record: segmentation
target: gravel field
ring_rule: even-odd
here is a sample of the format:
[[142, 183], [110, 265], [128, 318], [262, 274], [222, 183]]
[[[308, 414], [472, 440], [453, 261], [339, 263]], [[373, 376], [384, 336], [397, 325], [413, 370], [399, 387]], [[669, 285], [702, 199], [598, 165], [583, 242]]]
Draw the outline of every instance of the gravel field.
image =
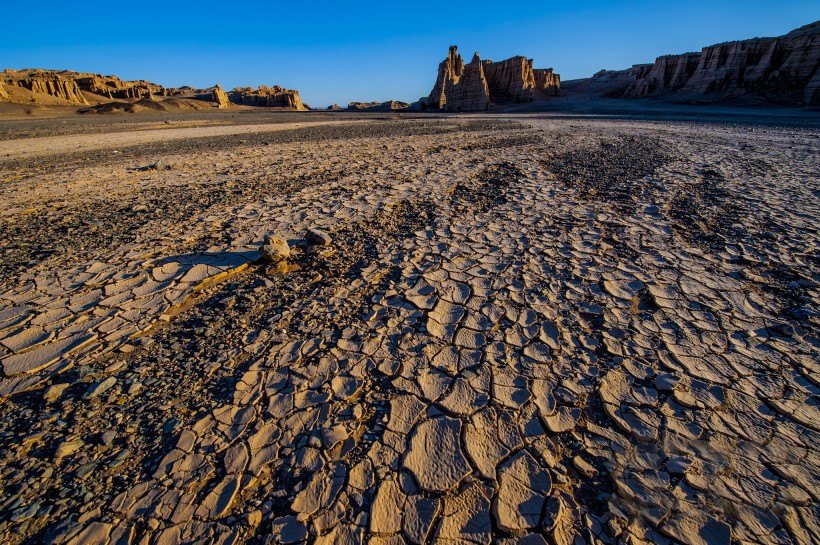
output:
[[[817, 124], [744, 119], [693, 121], [540, 115], [435, 116], [261, 113], [78, 118], [0, 123], [0, 542], [61, 544], [308, 543], [777, 544], [820, 543], [820, 178]], [[267, 234], [288, 241], [291, 256], [277, 265], [259, 258]]]

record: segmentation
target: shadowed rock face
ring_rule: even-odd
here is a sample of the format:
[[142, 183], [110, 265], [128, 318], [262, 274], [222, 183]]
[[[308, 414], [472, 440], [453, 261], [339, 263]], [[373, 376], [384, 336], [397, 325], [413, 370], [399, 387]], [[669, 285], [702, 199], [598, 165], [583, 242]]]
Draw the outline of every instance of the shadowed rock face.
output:
[[41, 74], [32, 73], [28, 74], [4, 71], [2, 75], [3, 80], [7, 85], [21, 87], [34, 92], [45, 94], [80, 104], [89, 104], [82, 95], [81, 90], [75, 81], [47, 73]]
[[489, 60], [481, 61], [477, 52], [470, 64], [465, 65], [455, 46], [451, 46], [447, 58], [440, 65], [436, 83], [426, 103], [430, 106], [448, 111], [482, 111], [487, 109], [491, 103], [516, 102], [529, 102], [538, 94], [556, 94], [560, 86], [560, 77], [550, 69], [533, 69], [531, 59], [519, 56], [495, 63]]
[[777, 103], [820, 105], [820, 77], [817, 70], [820, 65], [820, 22], [815, 22], [778, 38], [758, 38], [714, 45], [704, 48], [701, 52], [659, 57], [651, 68], [635, 67], [630, 72], [635, 78], [622, 95], [627, 98], [675, 94], [680, 97], [706, 97], [715, 100], [755, 94]]

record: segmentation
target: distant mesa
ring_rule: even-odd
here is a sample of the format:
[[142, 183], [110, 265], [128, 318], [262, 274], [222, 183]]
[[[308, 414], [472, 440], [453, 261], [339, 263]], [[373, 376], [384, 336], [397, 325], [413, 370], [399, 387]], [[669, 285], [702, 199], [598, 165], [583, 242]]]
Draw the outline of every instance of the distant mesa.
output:
[[301, 101], [298, 91], [285, 89], [278, 86], [270, 87], [260, 85], [255, 91], [253, 87], [241, 88], [237, 88], [230, 92], [228, 96], [232, 103], [254, 106], [288, 108], [303, 111], [308, 109]]
[[350, 111], [375, 112], [386, 112], [399, 111], [408, 109], [411, 105], [407, 103], [398, 101], [386, 101], [384, 102], [349, 102], [347, 109]]
[[754, 99], [787, 105], [820, 106], [820, 20], [795, 30], [783, 36], [772, 38], [756, 38], [713, 45], [696, 52], [658, 57], [654, 63], [633, 65], [630, 69], [615, 71], [602, 70], [589, 79], [568, 82], [567, 89], [614, 98], [635, 98], [652, 97], [664, 100], [702, 102], [732, 101]]
[[429, 97], [422, 99], [421, 105], [422, 109], [435, 109], [454, 112], [463, 111], [486, 111], [492, 103], [529, 102], [537, 98], [557, 94], [560, 89], [560, 76], [551, 69], [534, 69], [532, 60], [522, 56], [517, 56], [500, 62], [482, 61], [476, 51], [471, 62], [465, 65], [461, 55], [457, 53], [457, 46], [450, 46], [448, 57], [439, 65], [437, 80]]
[[105, 76], [97, 74], [79, 73], [68, 70], [51, 70], [35, 69], [13, 70], [6, 69], [0, 75], [0, 81], [10, 87], [19, 87], [37, 94], [46, 95], [79, 105], [84, 105], [105, 100], [151, 98], [155, 95], [168, 97], [173, 91], [160, 86], [146, 81], [124, 81], [115, 76]]
[[327, 107], [327, 110], [334, 111], [338, 111], [342, 110], [341, 106], [338, 106], [340, 105], [334, 103], [334, 104], [331, 105]]

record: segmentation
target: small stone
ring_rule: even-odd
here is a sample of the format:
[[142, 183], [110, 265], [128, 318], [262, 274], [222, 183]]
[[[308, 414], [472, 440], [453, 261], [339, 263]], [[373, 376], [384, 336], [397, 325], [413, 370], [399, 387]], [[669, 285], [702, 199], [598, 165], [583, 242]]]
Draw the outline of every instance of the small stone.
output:
[[275, 264], [285, 261], [290, 257], [290, 248], [288, 244], [285, 240], [274, 235], [269, 235], [265, 238], [264, 243], [260, 248], [260, 254], [262, 259], [267, 262]]
[[112, 431], [113, 430], [108, 430], [101, 434], [100, 439], [101, 444], [106, 447], [110, 447], [113, 443], [116, 438], [116, 432]]
[[44, 391], [43, 398], [46, 401], [52, 401], [58, 399], [69, 385], [67, 382], [62, 384], [56, 384], [49, 387]]
[[59, 459], [72, 454], [84, 446], [84, 442], [78, 438], [73, 440], [64, 440], [57, 448], [55, 454], [55, 458]]
[[82, 398], [87, 400], [94, 398], [99, 396], [111, 388], [117, 383], [117, 379], [114, 377], [110, 377], [102, 381], [98, 382], [91, 385], [86, 392]]
[[306, 234], [305, 238], [308, 243], [312, 245], [326, 246], [331, 244], [332, 240], [330, 236], [325, 232], [319, 229], [315, 228], [308, 228]]
[[11, 521], [17, 523], [23, 522], [34, 517], [40, 508], [40, 503], [34, 503], [32, 505], [16, 509], [11, 515]]
[[171, 167], [166, 161], [162, 160], [159, 160], [150, 166], [154, 170], [169, 170]]
[[163, 433], [168, 434], [172, 433], [178, 428], [182, 425], [182, 421], [176, 417], [172, 417], [165, 422], [162, 427]]
[[127, 393], [130, 396], [134, 395], [139, 392], [142, 388], [143, 387], [142, 383], [138, 382], [133, 382], [129, 387]]
[[254, 528], [258, 527], [262, 520], [263, 513], [259, 510], [254, 510], [247, 514], [246, 519], [249, 526]]

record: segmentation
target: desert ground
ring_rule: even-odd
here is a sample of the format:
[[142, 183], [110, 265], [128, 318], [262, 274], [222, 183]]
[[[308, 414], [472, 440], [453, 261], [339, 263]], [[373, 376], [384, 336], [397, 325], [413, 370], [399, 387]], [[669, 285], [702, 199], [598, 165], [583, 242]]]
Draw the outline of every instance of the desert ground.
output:
[[[302, 543], [799, 544], [820, 543], [820, 242], [819, 115], [591, 115], [545, 113], [477, 115], [211, 113], [126, 115], [0, 120], [0, 542], [61, 544]], [[287, 240], [292, 255], [277, 266], [260, 259], [260, 246], [268, 234]], [[307, 229], [321, 229], [326, 240], [306, 242]]]

